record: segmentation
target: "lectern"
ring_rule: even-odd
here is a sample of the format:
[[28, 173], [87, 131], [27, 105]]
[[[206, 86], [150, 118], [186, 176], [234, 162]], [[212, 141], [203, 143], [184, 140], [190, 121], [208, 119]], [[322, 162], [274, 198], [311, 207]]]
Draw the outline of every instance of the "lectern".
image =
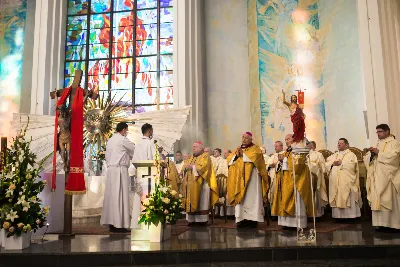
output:
[[[141, 212], [144, 208], [141, 204], [137, 204], [139, 203], [148, 197], [153, 189], [155, 181], [155, 177], [157, 170], [154, 160], [142, 160], [138, 161], [132, 161], [132, 163], [136, 169], [136, 180], [135, 187], [139, 187], [134, 190], [133, 202], [132, 223], [140, 216]], [[148, 226], [144, 224], [140, 224], [138, 229], [133, 228], [131, 231], [131, 241], [140, 241], [149, 240]]]

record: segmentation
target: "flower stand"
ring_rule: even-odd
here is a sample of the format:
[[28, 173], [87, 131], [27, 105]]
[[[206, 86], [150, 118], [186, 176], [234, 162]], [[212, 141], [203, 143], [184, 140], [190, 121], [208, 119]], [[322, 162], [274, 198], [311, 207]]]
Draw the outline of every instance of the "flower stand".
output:
[[6, 236], [5, 231], [4, 229], [0, 229], [0, 247], [5, 247]]
[[20, 250], [28, 248], [30, 246], [31, 238], [31, 232], [27, 232], [29, 233], [22, 233], [21, 236], [13, 236], [6, 238], [6, 242], [5, 247], [6, 250]]
[[158, 243], [169, 239], [170, 237], [171, 239], [171, 225], [169, 224], [165, 225], [165, 228], [160, 222], [158, 225], [150, 224], [149, 229], [149, 238], [150, 242], [153, 242]]

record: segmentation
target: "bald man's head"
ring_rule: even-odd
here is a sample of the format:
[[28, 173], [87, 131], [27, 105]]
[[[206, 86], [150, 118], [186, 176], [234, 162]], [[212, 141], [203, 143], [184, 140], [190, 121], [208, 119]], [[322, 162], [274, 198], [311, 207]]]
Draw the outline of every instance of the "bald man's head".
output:
[[293, 143], [293, 135], [291, 134], [287, 134], [285, 137], [285, 142], [287, 147], [290, 147]]

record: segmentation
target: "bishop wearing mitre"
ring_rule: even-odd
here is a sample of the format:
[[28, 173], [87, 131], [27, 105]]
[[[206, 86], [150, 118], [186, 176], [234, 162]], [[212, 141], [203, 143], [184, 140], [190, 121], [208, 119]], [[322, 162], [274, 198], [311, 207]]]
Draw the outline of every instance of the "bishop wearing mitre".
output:
[[324, 211], [325, 207], [329, 202], [327, 192], [325, 180], [325, 169], [326, 169], [324, 156], [320, 152], [316, 151], [316, 141], [311, 141], [306, 145], [310, 150], [309, 154], [310, 162], [307, 161], [309, 167], [311, 171], [314, 175], [314, 178], [317, 178], [317, 182], [316, 195], [315, 200], [316, 198], [316, 212], [315, 217], [320, 217], [324, 215]]
[[[292, 151], [293, 138], [293, 134], [289, 134], [284, 138], [288, 149], [284, 153], [278, 156], [281, 166], [280, 170], [276, 173], [276, 191], [274, 195], [271, 212], [272, 215], [278, 216], [278, 225], [291, 228], [296, 227], [307, 228], [307, 216], [313, 216], [311, 181], [309, 169], [306, 163], [306, 157], [301, 155], [294, 155]], [[293, 175], [295, 175], [296, 183], [294, 187], [294, 182]]]
[[360, 208], [362, 205], [361, 194], [359, 184], [359, 170], [357, 156], [349, 150], [349, 141], [345, 138], [340, 138], [338, 142], [338, 151], [329, 157], [326, 162], [326, 168], [329, 174], [329, 203], [332, 208], [332, 217], [336, 219], [353, 219], [361, 216]]
[[400, 229], [400, 142], [395, 139], [393, 135], [390, 134], [390, 127], [386, 124], [381, 124], [376, 127], [376, 130], [379, 140], [376, 146], [369, 148], [369, 152], [364, 158], [365, 165], [368, 173], [367, 180], [367, 195], [372, 211], [372, 225], [379, 228], [377, 230], [384, 230], [385, 227]]
[[235, 214], [237, 226], [239, 228], [256, 228], [259, 221], [260, 222], [264, 222], [264, 202], [266, 202], [268, 187], [268, 176], [263, 154], [259, 146], [253, 144], [253, 138], [251, 132], [247, 132], [242, 135], [242, 145], [237, 148], [235, 152], [229, 155], [227, 159], [228, 165], [227, 197], [229, 204], [235, 206]]
[[183, 207], [186, 213], [186, 219], [190, 225], [196, 224], [205, 226], [208, 223], [210, 209], [218, 200], [218, 189], [217, 182], [212, 165], [210, 155], [204, 151], [204, 147], [202, 141], [197, 141], [192, 145], [193, 154], [185, 162], [183, 168], [184, 172], [183, 189], [184, 194]]

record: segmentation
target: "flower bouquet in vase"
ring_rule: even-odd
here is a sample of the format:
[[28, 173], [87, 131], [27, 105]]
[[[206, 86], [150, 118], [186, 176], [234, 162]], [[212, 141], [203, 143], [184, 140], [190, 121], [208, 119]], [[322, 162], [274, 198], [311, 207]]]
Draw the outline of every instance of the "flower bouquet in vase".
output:
[[0, 227], [2, 230], [3, 238], [2, 242], [5, 249], [23, 249], [29, 247], [30, 243], [31, 233], [44, 226], [49, 211], [49, 207], [43, 207], [40, 200], [37, 196], [41, 193], [47, 183], [37, 179], [44, 163], [52, 154], [37, 162], [37, 156], [30, 151], [30, 141], [25, 140], [26, 126], [25, 130], [21, 130], [20, 135], [14, 138], [10, 149], [7, 149], [4, 170], [0, 177]]
[[159, 184], [156, 181], [154, 190], [147, 199], [142, 202], [144, 209], [141, 214], [139, 222], [149, 225], [150, 242], [160, 242], [171, 237], [171, 225], [176, 224], [181, 212], [182, 195], [178, 194], [176, 191], [171, 189], [171, 186], [166, 186], [164, 181], [160, 180]]

